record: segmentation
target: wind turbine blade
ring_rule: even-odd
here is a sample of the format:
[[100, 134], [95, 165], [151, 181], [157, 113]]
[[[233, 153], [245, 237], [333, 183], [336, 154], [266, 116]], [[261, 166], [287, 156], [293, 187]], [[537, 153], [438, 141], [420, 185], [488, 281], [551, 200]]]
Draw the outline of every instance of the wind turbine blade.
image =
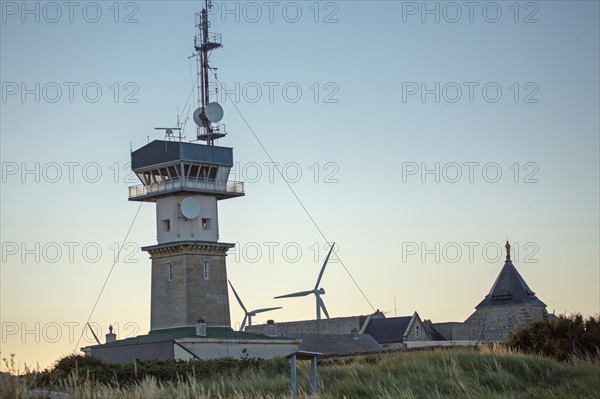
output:
[[286, 298], [297, 297], [306, 296], [314, 293], [314, 290], [310, 290], [312, 291], [304, 291], [290, 294], [274, 297], [274, 299]]
[[331, 318], [330, 317], [322, 299], [321, 299], [319, 295], [318, 300], [319, 306], [320, 306], [327, 319]]
[[244, 317], [239, 331], [243, 332], [246, 325], [247, 320], [248, 316], [246, 314]]
[[246, 314], [247, 312], [247, 311], [239, 296], [233, 286], [231, 282], [228, 280], [230, 287], [231, 287], [234, 294], [239, 304], [244, 311]]
[[326, 258], [322, 267], [315, 286], [315, 290], [318, 288], [323, 275], [327, 264], [331, 254], [335, 245], [335, 243], [332, 243], [331, 247]]
[[266, 312], [274, 310], [280, 309], [283, 307], [272, 307], [268, 308], [264, 308], [251, 311], [251, 313], [255, 314], [259, 313]]

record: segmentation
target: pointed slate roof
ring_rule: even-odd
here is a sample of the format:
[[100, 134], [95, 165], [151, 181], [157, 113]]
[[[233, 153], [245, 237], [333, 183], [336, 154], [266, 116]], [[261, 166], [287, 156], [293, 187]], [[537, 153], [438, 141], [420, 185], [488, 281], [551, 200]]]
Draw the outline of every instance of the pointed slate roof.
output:
[[528, 286], [513, 264], [510, 258], [510, 247], [507, 241], [507, 255], [505, 263], [489, 293], [485, 296], [484, 300], [477, 305], [476, 309], [483, 307], [495, 306], [518, 305], [529, 305], [546, 307], [546, 304], [539, 300], [535, 294]]

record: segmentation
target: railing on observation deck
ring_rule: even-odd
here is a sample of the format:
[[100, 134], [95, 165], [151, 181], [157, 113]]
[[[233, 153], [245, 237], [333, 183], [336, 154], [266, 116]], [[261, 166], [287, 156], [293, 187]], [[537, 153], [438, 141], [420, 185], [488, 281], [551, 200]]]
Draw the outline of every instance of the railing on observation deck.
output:
[[197, 34], [195, 37], [195, 47], [198, 49], [205, 45], [210, 49], [222, 46], [222, 35], [219, 33], [208, 32], [208, 39], [206, 43], [203, 42], [204, 39], [203, 34]]
[[156, 183], [149, 185], [138, 185], [129, 187], [129, 198], [142, 197], [142, 196], [165, 193], [181, 190], [188, 190], [215, 193], [232, 194], [244, 194], [244, 182], [231, 182], [224, 183], [211, 180], [179, 178], [165, 181], [160, 183]]

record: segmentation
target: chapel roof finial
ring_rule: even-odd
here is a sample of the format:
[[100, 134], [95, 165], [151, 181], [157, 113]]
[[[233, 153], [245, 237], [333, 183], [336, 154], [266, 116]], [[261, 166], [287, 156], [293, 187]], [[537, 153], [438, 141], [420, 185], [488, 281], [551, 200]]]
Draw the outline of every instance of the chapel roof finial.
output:
[[506, 261], [510, 261], [510, 249], [511, 247], [507, 239], [505, 247], [506, 249]]

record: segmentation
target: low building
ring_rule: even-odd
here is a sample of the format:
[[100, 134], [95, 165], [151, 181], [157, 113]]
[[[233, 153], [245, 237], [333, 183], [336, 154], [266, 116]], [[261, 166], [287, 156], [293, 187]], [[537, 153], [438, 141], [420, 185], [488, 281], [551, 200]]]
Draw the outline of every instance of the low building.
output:
[[309, 320], [285, 322], [270, 322], [266, 324], [247, 326], [245, 331], [260, 334], [279, 335], [292, 338], [297, 338], [306, 335], [329, 335], [352, 334], [354, 330], [362, 333], [371, 320], [386, 317], [383, 313], [378, 310], [375, 313], [368, 315], [340, 317], [316, 320]]
[[200, 324], [194, 327], [184, 327], [150, 331], [148, 334], [121, 340], [113, 340], [108, 336], [115, 334], [107, 334], [107, 342], [103, 344], [90, 346], [82, 348], [83, 352], [109, 363], [131, 363], [134, 359], [141, 360], [186, 360], [199, 359], [203, 360], [223, 358], [254, 358], [269, 359], [286, 356], [298, 350], [301, 340], [235, 331], [227, 327], [213, 327]]
[[430, 336], [421, 319], [417, 312], [414, 312], [412, 316], [372, 319], [367, 326], [364, 332], [372, 337], [385, 349], [394, 349], [405, 348], [411, 346], [408, 342], [417, 342], [432, 341], [435, 339]]
[[280, 336], [301, 341], [300, 350], [312, 352], [318, 352], [328, 356], [373, 353], [383, 350], [382, 346], [369, 335], [364, 333], [368, 325], [374, 320], [385, 318], [383, 313], [378, 310], [374, 313], [367, 315], [331, 318], [325, 319], [274, 323], [271, 319], [267, 324], [247, 326], [245, 330], [247, 332], [272, 336]]

